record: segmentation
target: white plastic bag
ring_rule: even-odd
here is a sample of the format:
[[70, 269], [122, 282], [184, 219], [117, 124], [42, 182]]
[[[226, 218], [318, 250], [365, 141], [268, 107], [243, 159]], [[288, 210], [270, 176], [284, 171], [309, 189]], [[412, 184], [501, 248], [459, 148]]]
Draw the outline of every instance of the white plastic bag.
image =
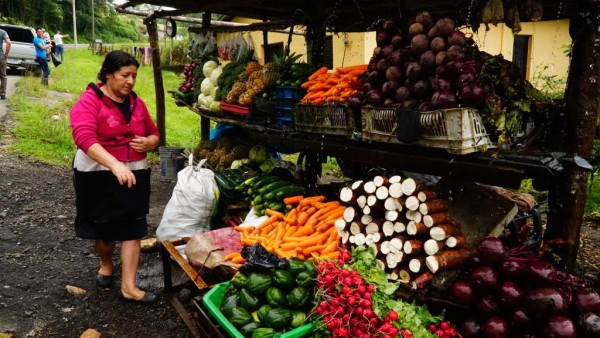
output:
[[165, 208], [160, 224], [156, 232], [157, 237], [160, 241], [167, 240], [176, 240], [185, 237], [190, 237], [199, 232], [204, 232], [210, 230], [210, 220], [217, 211], [217, 206], [219, 194], [218, 188], [212, 171], [203, 167], [206, 160], [202, 160], [197, 166], [193, 166], [193, 159], [190, 154], [189, 165], [178, 173], [177, 178], [177, 182], [172, 195], [168, 203]]

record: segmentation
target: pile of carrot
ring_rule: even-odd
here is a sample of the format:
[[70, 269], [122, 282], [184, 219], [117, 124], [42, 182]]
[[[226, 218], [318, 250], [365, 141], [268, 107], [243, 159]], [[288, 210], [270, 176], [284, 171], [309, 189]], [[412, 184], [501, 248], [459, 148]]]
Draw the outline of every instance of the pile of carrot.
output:
[[319, 69], [309, 77], [307, 82], [303, 83], [301, 87], [307, 89], [307, 93], [300, 102], [307, 104], [318, 104], [330, 102], [345, 102], [357, 93], [357, 87], [361, 84], [357, 77], [367, 71], [367, 65], [354, 65], [356, 66], [339, 67], [333, 72], [329, 73], [328, 68], [324, 66]]
[[[287, 215], [280, 212], [268, 209], [266, 212], [269, 218], [257, 227], [235, 227], [241, 233], [241, 241], [243, 245], [253, 245], [258, 242], [269, 251], [273, 252], [282, 258], [296, 257], [303, 260], [316, 259], [314, 260], [335, 259], [339, 256], [338, 248], [340, 243], [337, 230], [334, 226], [335, 220], [341, 218], [345, 207], [341, 205], [339, 201], [332, 201], [326, 202], [323, 195], [310, 197], [296, 196], [286, 198], [282, 201], [291, 208]], [[226, 260], [231, 260], [235, 263], [244, 263], [243, 259], [239, 253], [234, 253], [225, 257]]]

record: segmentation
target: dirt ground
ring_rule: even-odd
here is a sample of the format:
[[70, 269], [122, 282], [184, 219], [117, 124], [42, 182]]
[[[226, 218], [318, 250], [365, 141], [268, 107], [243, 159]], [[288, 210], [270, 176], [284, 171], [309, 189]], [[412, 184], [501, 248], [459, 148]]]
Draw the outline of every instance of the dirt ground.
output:
[[[84, 241], [75, 237], [72, 225], [75, 213], [70, 169], [41, 164], [6, 152], [5, 146], [11, 142], [10, 129], [12, 124], [9, 113], [0, 123], [0, 333], [12, 333], [16, 337], [79, 337], [88, 327], [99, 331], [103, 337], [190, 337], [189, 331], [163, 293], [163, 281], [162, 264], [158, 250], [143, 252], [138, 279], [141, 287], [160, 295], [160, 303], [151, 306], [123, 303], [117, 299], [117, 290], [104, 290], [97, 287], [94, 278], [99, 264], [90, 241]], [[597, 274], [599, 270], [600, 234], [599, 217], [587, 220], [583, 228], [581, 265], [590, 273]], [[160, 222], [162, 212], [171, 194], [174, 183], [160, 178], [157, 166], [153, 170], [149, 237], [153, 237], [156, 228]], [[76, 296], [67, 292], [66, 285], [77, 286], [87, 291], [84, 295]], [[116, 258], [114, 267], [118, 278], [120, 267]]]

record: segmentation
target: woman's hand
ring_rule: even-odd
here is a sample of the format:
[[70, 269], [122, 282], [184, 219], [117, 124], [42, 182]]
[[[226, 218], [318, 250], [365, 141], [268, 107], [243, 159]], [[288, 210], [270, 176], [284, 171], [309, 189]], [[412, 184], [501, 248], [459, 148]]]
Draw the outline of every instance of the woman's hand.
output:
[[158, 139], [159, 138], [154, 135], [149, 136], [147, 137], [136, 135], [135, 135], [131, 142], [129, 144], [134, 151], [139, 152], [146, 152], [151, 150], [155, 148], [158, 143]]
[[129, 188], [136, 184], [136, 180], [135, 176], [128, 166], [118, 161], [115, 165], [110, 168], [113, 174], [118, 180], [121, 185], [127, 184]]

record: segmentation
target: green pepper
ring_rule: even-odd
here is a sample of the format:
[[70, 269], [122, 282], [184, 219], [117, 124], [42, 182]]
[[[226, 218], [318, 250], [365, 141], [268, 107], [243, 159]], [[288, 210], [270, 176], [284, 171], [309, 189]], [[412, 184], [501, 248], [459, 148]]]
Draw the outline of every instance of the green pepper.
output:
[[291, 324], [290, 324], [292, 328], [296, 328], [302, 325], [304, 322], [306, 318], [306, 313], [302, 311], [292, 311], [292, 320]]
[[296, 278], [296, 283], [298, 286], [305, 287], [310, 287], [314, 286], [315, 282], [315, 280], [311, 273], [307, 271], [302, 271]]

